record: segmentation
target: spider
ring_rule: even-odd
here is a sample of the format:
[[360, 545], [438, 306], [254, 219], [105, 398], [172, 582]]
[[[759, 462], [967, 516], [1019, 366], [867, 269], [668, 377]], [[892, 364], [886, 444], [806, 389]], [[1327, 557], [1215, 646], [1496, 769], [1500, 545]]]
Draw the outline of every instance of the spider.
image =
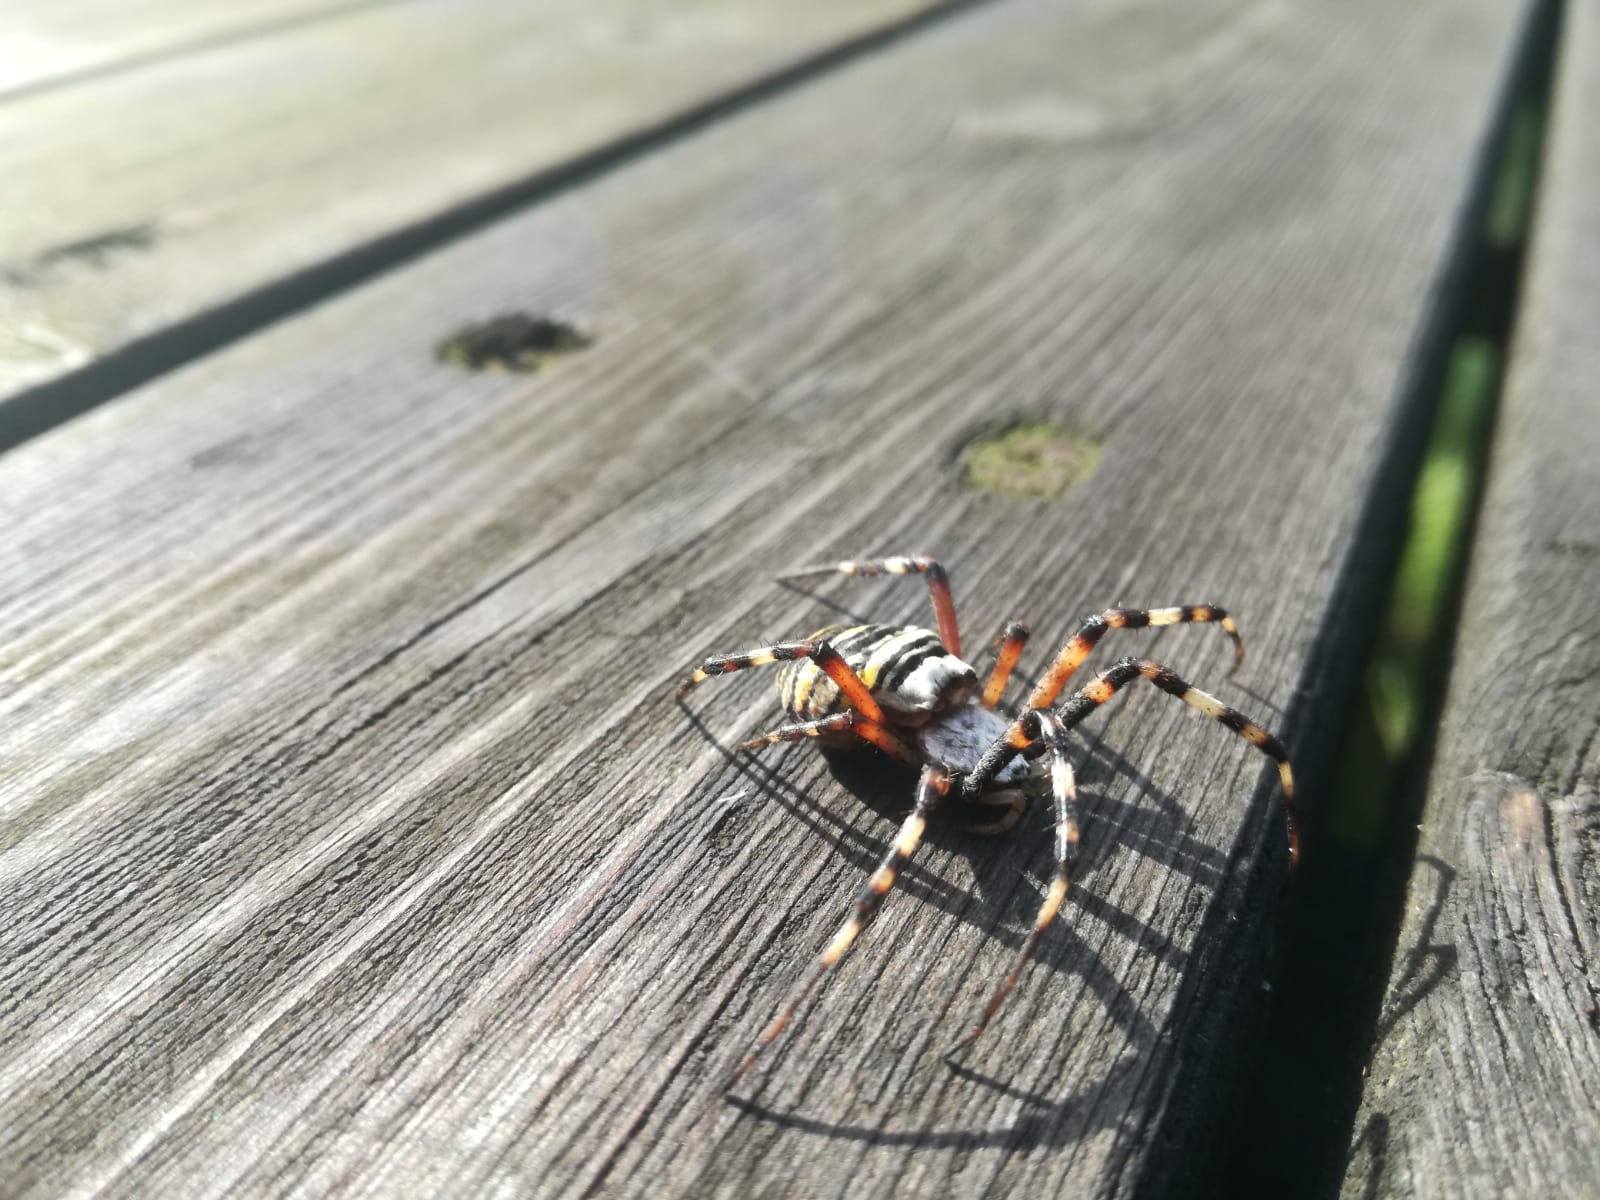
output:
[[786, 581], [839, 573], [861, 576], [921, 574], [930, 592], [938, 630], [871, 624], [826, 627], [808, 638], [706, 659], [677, 691], [678, 698], [711, 676], [782, 662], [778, 685], [788, 723], [744, 744], [746, 750], [809, 738], [833, 747], [867, 742], [900, 761], [921, 768], [915, 807], [905, 819], [885, 857], [857, 894], [848, 916], [741, 1063], [733, 1079], [741, 1077], [782, 1031], [817, 984], [853, 945], [920, 844], [929, 818], [946, 800], [1001, 809], [1004, 815], [984, 831], [1008, 829], [1024, 809], [1020, 787], [1041, 757], [1054, 799], [1056, 864], [1052, 882], [1033, 925], [1010, 969], [967, 1034], [948, 1051], [953, 1056], [978, 1038], [1013, 989], [1034, 950], [1065, 900], [1080, 841], [1076, 788], [1065, 734], [1128, 683], [1142, 678], [1226, 726], [1276, 761], [1284, 797], [1290, 866], [1299, 860], [1292, 772], [1285, 749], [1274, 735], [1156, 661], [1123, 658], [1055, 707], [1068, 682], [1107, 630], [1215, 621], [1233, 642], [1235, 671], [1244, 655], [1237, 626], [1222, 607], [1211, 605], [1107, 610], [1086, 620], [1055, 657], [1014, 720], [995, 710], [1029, 635], [1027, 626], [1013, 621], [997, 639], [997, 661], [980, 689], [977, 670], [964, 660], [948, 575], [940, 563], [928, 557], [898, 556], [802, 569], [780, 577]]

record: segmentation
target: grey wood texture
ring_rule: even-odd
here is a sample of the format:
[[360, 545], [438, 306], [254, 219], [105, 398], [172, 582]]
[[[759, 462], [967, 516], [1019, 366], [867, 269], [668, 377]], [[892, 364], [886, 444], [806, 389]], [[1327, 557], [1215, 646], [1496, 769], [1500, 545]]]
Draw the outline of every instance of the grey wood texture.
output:
[[[699, 657], [810, 630], [845, 613], [926, 620], [916, 584], [839, 581], [810, 595], [770, 583], [778, 569], [853, 553], [929, 550], [949, 562], [972, 645], [1020, 614], [1037, 630], [1028, 668], [1102, 605], [1221, 600], [1240, 615], [1251, 657], [1233, 680], [1215, 630], [1118, 635], [1101, 653], [1156, 655], [1309, 748], [1333, 719], [1359, 517], [1408, 414], [1407, 389], [1524, 13], [1517, 3], [1006, 2], [949, 21], [151, 384], [0, 459], [0, 511], [21, 515], [0, 556], [0, 1157], [11, 1194], [1097, 1195], [1170, 1181], [1223, 1116], [1202, 1101], [1237, 1049], [1217, 1032], [1255, 996], [1284, 854], [1272, 772], [1250, 747], [1166, 696], [1129, 692], [1080, 741], [1087, 861], [1040, 960], [959, 1073], [939, 1059], [1006, 968], [1040, 898], [1051, 855], [1043, 808], [998, 841], [937, 828], [857, 951], [729, 1103], [722, 1084], [885, 848], [911, 784], [792, 746], [748, 762], [723, 747], [776, 716], [770, 678], [724, 679], [677, 707], [670, 692]], [[971, 434], [1016, 414], [1064, 419], [1106, 443], [1097, 476], [1053, 503], [964, 492], [951, 462]], [[511, 309], [561, 316], [596, 343], [532, 376], [473, 374], [435, 362], [433, 344], [461, 323]]]
[[241, 40], [289, 25], [339, 18], [355, 9], [409, 0], [232, 0], [224, 5], [211, 0], [6, 0], [4, 33], [0, 38], [0, 101], [22, 92], [61, 86], [93, 75], [125, 70], [229, 41]]
[[[294, 272], [670, 118], [831, 48], [937, 6], [936, 0], [670, 0], [398, 0], [326, 6], [322, 13], [261, 5], [260, 19], [213, 4], [209, 37], [197, 13], [162, 7], [169, 28], [197, 27], [194, 37], [115, 68], [108, 64], [0, 99], [0, 176], [6, 180], [5, 221], [0, 233], [0, 401]], [[106, 37], [111, 46], [132, 40], [122, 18]], [[91, 13], [79, 12], [76, 29], [96, 28]], [[29, 10], [16, 37], [26, 53]]]
[[1580, 1197], [1600, 1195], [1600, 760], [1600, 411], [1594, 387], [1600, 368], [1600, 76], [1600, 7], [1579, 2], [1566, 7], [1553, 117], [1511, 369], [1498, 425], [1450, 689], [1408, 900], [1346, 1180], [1346, 1195]]

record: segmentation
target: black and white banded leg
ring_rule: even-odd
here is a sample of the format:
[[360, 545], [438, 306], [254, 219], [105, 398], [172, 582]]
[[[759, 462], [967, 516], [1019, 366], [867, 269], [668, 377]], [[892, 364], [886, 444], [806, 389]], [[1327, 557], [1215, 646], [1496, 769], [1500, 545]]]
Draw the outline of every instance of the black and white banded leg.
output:
[[[1142, 678], [1229, 728], [1276, 762], [1284, 799], [1290, 864], [1297, 864], [1300, 848], [1292, 771], [1286, 749], [1269, 731], [1215, 697], [1189, 684], [1166, 666], [1149, 660], [1126, 657], [1093, 679], [1055, 710], [1064, 729], [1075, 727], [1131, 680]], [[1034, 709], [1017, 720], [982, 756], [975, 770], [961, 780], [964, 793], [974, 794], [983, 788], [1019, 753], [1032, 753], [1037, 740], [1029, 735], [1025, 723]]]
[[817, 958], [811, 970], [798, 984], [741, 1063], [730, 1082], [730, 1086], [747, 1072], [759, 1056], [780, 1034], [815, 987], [849, 950], [865, 927], [872, 921], [899, 874], [919, 847], [930, 816], [951, 790], [950, 776], [937, 767], [929, 766], [922, 770], [915, 807], [902, 824], [887, 854], [860, 890], [852, 904], [850, 913], [830, 942]]
[[1222, 607], [1214, 605], [1183, 605], [1153, 609], [1109, 609], [1096, 616], [1088, 618], [1064, 646], [1029, 697], [1027, 708], [1045, 708], [1051, 706], [1100, 639], [1111, 629], [1133, 629], [1190, 623], [1216, 622], [1233, 643], [1235, 655], [1233, 670], [1243, 661], [1244, 649], [1236, 624]]
[[914, 765], [919, 761], [912, 751], [881, 722], [874, 721], [852, 710], [815, 720], [786, 725], [765, 733], [742, 744], [741, 749], [755, 751], [774, 744], [812, 739], [825, 739], [834, 734], [852, 734], [884, 750], [891, 755]]
[[[978, 795], [1017, 754], [1048, 753], [1059, 806], [1065, 798], [1056, 775], [1058, 758], [1064, 762], [1064, 733], [1085, 719], [1127, 683], [1142, 678], [1229, 728], [1276, 762], [1284, 801], [1290, 866], [1298, 864], [1300, 851], [1293, 776], [1286, 750], [1270, 732], [1210, 694], [1192, 686], [1168, 668], [1150, 660], [1126, 658], [1098, 675], [1053, 712], [1033, 709], [1021, 715], [983, 755], [977, 767], [960, 781], [964, 796]], [[975, 1041], [1011, 990], [1043, 930], [1037, 925], [1016, 964], [973, 1028], [951, 1053]], [[1060, 902], [1054, 885], [1040, 914], [1047, 926]], [[1058, 871], [1061, 865], [1060, 848], [1066, 818], [1058, 818]], [[1070, 824], [1076, 829], [1075, 807]]]
[[1055, 714], [1048, 711], [1037, 711], [1026, 714], [1018, 723], [1029, 739], [1042, 742], [1046, 748], [1048, 776], [1051, 784], [1056, 816], [1055, 867], [1052, 882], [1027, 938], [1015, 957], [1011, 968], [968, 1033], [947, 1052], [947, 1058], [957, 1054], [979, 1036], [1015, 986], [1046, 930], [1053, 922], [1068, 892], [1073, 868], [1077, 862], [1081, 838], [1075, 776], [1069, 760], [1065, 728]]

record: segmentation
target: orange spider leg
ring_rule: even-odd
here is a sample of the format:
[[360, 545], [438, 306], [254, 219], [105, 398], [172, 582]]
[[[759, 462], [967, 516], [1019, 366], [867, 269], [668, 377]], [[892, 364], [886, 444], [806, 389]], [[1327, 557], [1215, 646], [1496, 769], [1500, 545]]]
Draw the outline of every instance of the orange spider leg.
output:
[[937, 560], [923, 556], [896, 556], [874, 561], [845, 561], [833, 565], [803, 568], [777, 577], [782, 582], [838, 573], [862, 576], [917, 573], [925, 576], [935, 613], [940, 641], [953, 656], [961, 657], [958, 623], [947, 572]]
[[1021, 622], [1012, 622], [1007, 626], [999, 640], [999, 649], [996, 661], [981, 696], [981, 702], [985, 708], [994, 708], [1002, 697], [1007, 683], [1019, 659], [1030, 633], [1029, 627]]
[[778, 644], [732, 655], [711, 657], [703, 662], [677, 690], [680, 699], [690, 690], [708, 678], [753, 667], [802, 659], [811, 659], [837, 686], [853, 707], [869, 720], [883, 724], [886, 716], [870, 690], [843, 658], [826, 640], [804, 640]]
[[[883, 710], [867, 686], [832, 645], [823, 639], [781, 643], [737, 654], [708, 658], [677, 690], [680, 700], [689, 690], [710, 677], [773, 663], [809, 659], [833, 681], [858, 718], [850, 723], [851, 731], [897, 758], [914, 765], [921, 761], [914, 751], [891, 731]], [[813, 734], [798, 731], [793, 737], [765, 735], [746, 745], [749, 750], [774, 741], [792, 740]], [[788, 730], [804, 729], [797, 725]], [[774, 732], [782, 736], [785, 729]]]
[[854, 711], [847, 711], [816, 720], [787, 725], [761, 735], [743, 744], [742, 749], [754, 751], [769, 745], [815, 738], [822, 738], [834, 733], [851, 733], [876, 746], [900, 760], [916, 765], [921, 762], [913, 751], [885, 726]]
[[1050, 707], [1064, 689], [1068, 681], [1109, 628], [1131, 629], [1187, 623], [1217, 622], [1233, 643], [1235, 652], [1234, 671], [1243, 660], [1244, 650], [1236, 625], [1224, 609], [1214, 605], [1184, 606], [1153, 609], [1109, 609], [1097, 616], [1090, 617], [1068, 641], [1030, 696], [1026, 707], [1038, 709]]

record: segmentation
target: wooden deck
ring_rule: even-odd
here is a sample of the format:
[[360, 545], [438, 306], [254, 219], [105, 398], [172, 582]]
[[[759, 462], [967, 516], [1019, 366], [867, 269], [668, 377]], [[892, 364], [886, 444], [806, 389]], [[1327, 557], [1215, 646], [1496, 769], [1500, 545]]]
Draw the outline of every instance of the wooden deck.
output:
[[1592, 1195], [1600, 1181], [1600, 807], [1600, 607], [1600, 411], [1593, 388], [1600, 364], [1600, 129], [1589, 115], [1600, 111], [1600, 11], [1573, 4], [1564, 23], [1538, 219], [1450, 688], [1411, 885], [1345, 1189], [1347, 1195]]
[[[1097, 657], [1151, 654], [1284, 735], [1311, 810], [1326, 782], [1397, 547], [1506, 104], [1538, 6], [1513, 0], [1285, 4], [1272, 0], [883, 0], [791, 6], [756, 0], [567, 3], [150, 0], [113, 19], [93, 4], [18, 0], [21, 58], [0, 64], [0, 163], [8, 181], [0, 286], [0, 1084], [0, 1195], [1168, 1195], [1217, 1186], [1288, 881], [1275, 773], [1246, 744], [1154, 691], [1122, 697], [1078, 737], [1086, 860], [1037, 964], [959, 1068], [941, 1059], [1021, 945], [1052, 865], [1047, 804], [1000, 840], [938, 826], [854, 954], [731, 1096], [726, 1080], [891, 839], [912, 783], [877, 764], [790, 747], [748, 759], [730, 748], [777, 713], [770, 680], [744, 675], [672, 700], [693, 662], [841, 619], [926, 620], [926, 593], [912, 582], [773, 583], [785, 567], [877, 553], [935, 552], [951, 567], [970, 656], [1010, 617], [1032, 623], [1029, 675], [1085, 616], [1111, 604], [1226, 603], [1250, 648], [1238, 675], [1214, 630], [1112, 633]], [[1592, 999], [1593, 688], [1585, 370], [1596, 249], [1592, 105], [1598, 36], [1587, 13], [1572, 19], [1552, 177], [1493, 483], [1456, 686], [1474, 697], [1527, 654], [1571, 664], [1574, 700], [1480, 711], [1517, 749], [1458, 716], [1440, 761], [1527, 780], [1510, 832], [1441, 811], [1436, 857], [1571, 816], [1568, 892], [1530, 856], [1525, 886], [1568, 907], [1538, 998]], [[1596, 1175], [1584, 1029], [1564, 1026], [1572, 1153], [1536, 1176], [1509, 1165], [1541, 1144], [1531, 1118], [1450, 1184], [1352, 1160], [1355, 1194], [1584, 1192]], [[1047, 500], [969, 487], [961, 463], [976, 438], [1015, 423], [1051, 423], [1100, 454], [1090, 478]], [[445, 346], [505, 314], [555, 321], [581, 335], [530, 372], [473, 369]], [[1459, 1096], [1404, 1083], [1439, 1040], [1418, 1003], [1374, 1058], [1373, 1105], [1391, 1081], [1432, 1113]], [[1549, 577], [1494, 565], [1524, 551], [1524, 508], [1542, 516]], [[1511, 620], [1532, 598], [1558, 621], [1531, 634]]]

